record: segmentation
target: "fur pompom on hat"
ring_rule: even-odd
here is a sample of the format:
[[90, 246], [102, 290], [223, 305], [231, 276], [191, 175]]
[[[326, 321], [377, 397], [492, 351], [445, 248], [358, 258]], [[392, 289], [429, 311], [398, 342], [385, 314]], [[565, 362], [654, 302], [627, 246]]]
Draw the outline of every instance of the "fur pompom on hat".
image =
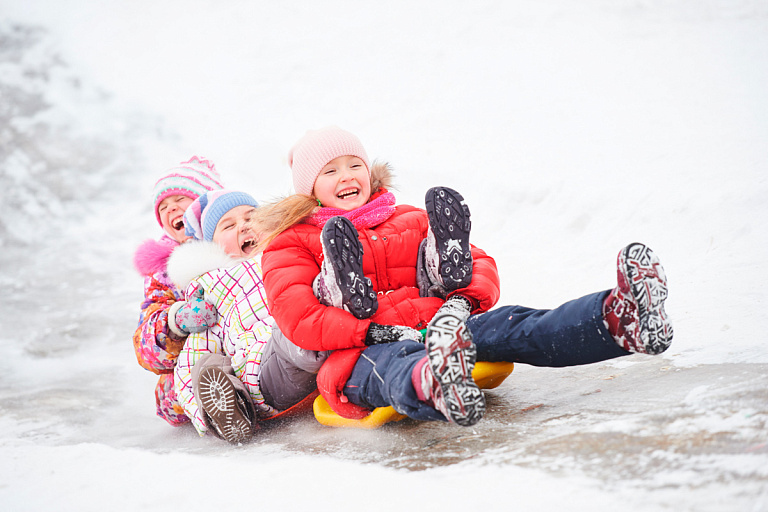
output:
[[153, 190], [154, 209], [158, 223], [162, 226], [158, 208], [161, 202], [169, 196], [180, 195], [188, 197], [194, 200], [208, 191], [223, 189], [221, 178], [213, 163], [203, 157], [193, 156], [190, 160], [183, 162], [178, 166], [168, 170], [156, 183]]
[[142, 276], [151, 275], [165, 270], [168, 259], [173, 251], [179, 246], [179, 242], [165, 235], [158, 240], [146, 240], [138, 247], [135, 253], [133, 262], [136, 269]]
[[312, 195], [314, 184], [322, 168], [329, 162], [340, 156], [355, 156], [364, 161], [370, 177], [371, 168], [368, 156], [361, 142], [355, 135], [336, 126], [332, 126], [321, 129], [309, 131], [298, 141], [288, 155], [289, 164], [292, 170], [294, 189], [297, 194]]
[[184, 214], [185, 234], [199, 240], [212, 241], [216, 227], [220, 219], [233, 208], [244, 205], [258, 207], [257, 201], [247, 193], [228, 190], [214, 190], [203, 194], [194, 201], [186, 210]]

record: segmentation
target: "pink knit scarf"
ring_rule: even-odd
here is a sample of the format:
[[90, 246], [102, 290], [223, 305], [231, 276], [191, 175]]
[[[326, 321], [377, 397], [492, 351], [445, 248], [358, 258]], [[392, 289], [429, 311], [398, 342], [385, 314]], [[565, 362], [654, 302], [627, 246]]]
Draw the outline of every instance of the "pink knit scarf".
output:
[[374, 227], [388, 219], [395, 211], [395, 198], [392, 193], [386, 192], [362, 206], [356, 209], [350, 211], [329, 207], [322, 207], [312, 216], [305, 220], [306, 223], [320, 227], [321, 229], [330, 218], [341, 215], [347, 217], [353, 224], [358, 229]]

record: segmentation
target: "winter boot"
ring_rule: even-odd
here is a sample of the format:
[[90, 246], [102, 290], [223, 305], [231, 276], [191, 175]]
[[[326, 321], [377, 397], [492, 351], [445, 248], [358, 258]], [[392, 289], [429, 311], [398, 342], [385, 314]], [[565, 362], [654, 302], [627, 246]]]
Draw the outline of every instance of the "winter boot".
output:
[[469, 330], [460, 317], [444, 312], [437, 313], [427, 328], [426, 338], [427, 362], [416, 369], [414, 384], [418, 395], [440, 412], [451, 422], [463, 426], [472, 426], [481, 419], [485, 411], [485, 397], [472, 378], [472, 372], [476, 359], [476, 349]]
[[618, 286], [612, 290], [604, 302], [603, 307], [604, 321], [615, 340], [620, 346], [629, 351], [654, 355], [664, 352], [670, 346], [673, 335], [673, 328], [664, 308], [664, 303], [668, 294], [667, 281], [665, 273], [658, 258], [651, 249], [640, 243], [633, 243], [623, 249], [619, 254], [617, 260]]
[[226, 363], [219, 364], [219, 356], [213, 354], [213, 358], [206, 361], [201, 360], [196, 365], [203, 363], [193, 377], [195, 395], [205, 423], [216, 436], [233, 444], [238, 444], [248, 441], [258, 427], [255, 410], [248, 393], [244, 386], [235, 375], [233, 369]]
[[423, 261], [430, 283], [441, 285], [444, 290], [448, 292], [468, 286], [472, 278], [472, 255], [469, 242], [471, 224], [469, 207], [465, 206], [463, 196], [454, 190], [446, 187], [435, 187], [428, 190], [424, 199], [430, 227], [427, 238], [423, 244]]
[[358, 319], [370, 318], [378, 308], [377, 295], [372, 286], [371, 280], [364, 276], [362, 267], [363, 249], [354, 226], [346, 217], [336, 216], [327, 221], [322, 231], [321, 238], [324, 256], [321, 271], [313, 283], [313, 291], [320, 302], [326, 305], [343, 309], [351, 313]]

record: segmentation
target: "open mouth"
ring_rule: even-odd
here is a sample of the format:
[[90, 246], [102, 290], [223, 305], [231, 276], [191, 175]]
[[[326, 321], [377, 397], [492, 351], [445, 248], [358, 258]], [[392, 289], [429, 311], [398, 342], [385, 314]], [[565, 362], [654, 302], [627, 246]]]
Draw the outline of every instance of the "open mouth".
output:
[[174, 230], [180, 230], [184, 228], [183, 219], [183, 217], [178, 217], [171, 222], [171, 225]]
[[347, 189], [337, 194], [337, 197], [342, 200], [355, 197], [359, 195], [359, 190], [357, 189]]
[[257, 243], [255, 239], [247, 239], [241, 246], [241, 251], [246, 254], [248, 254], [255, 249]]

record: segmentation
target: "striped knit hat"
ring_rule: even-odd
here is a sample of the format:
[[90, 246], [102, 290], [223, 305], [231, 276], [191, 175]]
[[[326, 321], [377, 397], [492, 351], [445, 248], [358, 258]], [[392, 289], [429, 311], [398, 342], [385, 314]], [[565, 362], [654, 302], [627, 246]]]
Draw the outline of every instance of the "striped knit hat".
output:
[[206, 192], [223, 188], [220, 176], [213, 163], [203, 157], [193, 156], [190, 160], [183, 162], [178, 166], [167, 171], [156, 183], [153, 191], [154, 209], [158, 223], [162, 226], [158, 209], [160, 203], [169, 196], [182, 195], [194, 200]]
[[217, 224], [224, 215], [235, 207], [243, 205], [258, 207], [256, 200], [248, 194], [243, 192], [227, 190], [216, 190], [204, 193], [188, 206], [184, 214], [184, 222], [186, 235], [191, 236], [198, 240], [212, 241]]
[[356, 156], [364, 161], [370, 177], [370, 163], [366, 152], [361, 142], [355, 135], [338, 127], [333, 126], [318, 130], [308, 131], [295, 145], [288, 155], [289, 164], [292, 170], [294, 189], [297, 194], [312, 195], [314, 184], [322, 168], [329, 162], [340, 156]]

